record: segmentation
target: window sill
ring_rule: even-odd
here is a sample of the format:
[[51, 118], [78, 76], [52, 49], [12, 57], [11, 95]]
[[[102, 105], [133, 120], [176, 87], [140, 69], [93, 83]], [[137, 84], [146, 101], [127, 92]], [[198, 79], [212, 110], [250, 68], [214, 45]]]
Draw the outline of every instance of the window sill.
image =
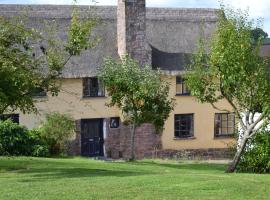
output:
[[177, 94], [174, 96], [192, 96], [189, 94]]
[[215, 134], [214, 139], [231, 139], [235, 138], [235, 135], [216, 135]]
[[32, 97], [34, 101], [39, 101], [48, 100], [48, 96], [36, 96]]
[[197, 138], [193, 136], [192, 136], [188, 137], [174, 137], [173, 140], [193, 140]]
[[102, 96], [90, 97], [85, 96], [84, 98], [84, 96], [80, 98], [83, 100], [90, 99], [99, 99], [108, 98], [106, 96]]

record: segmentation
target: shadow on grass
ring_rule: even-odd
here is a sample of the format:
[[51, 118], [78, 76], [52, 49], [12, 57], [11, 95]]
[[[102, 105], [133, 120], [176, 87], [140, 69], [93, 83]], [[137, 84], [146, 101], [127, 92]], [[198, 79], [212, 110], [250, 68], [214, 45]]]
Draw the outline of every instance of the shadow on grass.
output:
[[182, 162], [176, 163], [161, 163], [154, 161], [135, 161], [131, 162], [127, 162], [128, 164], [133, 165], [144, 166], [148, 166], [168, 168], [172, 168], [178, 170], [193, 170], [212, 171], [219, 171], [224, 172], [226, 168], [226, 165], [224, 164], [197, 163], [184, 163], [186, 162], [180, 163]]
[[40, 168], [36, 169], [31, 169], [18, 171], [19, 174], [27, 174], [27, 179], [21, 180], [24, 182], [29, 182], [47, 180], [66, 178], [81, 178], [108, 177], [122, 177], [135, 176], [139, 176], [148, 174], [152, 174], [151, 173], [139, 172], [131, 171], [127, 171], [100, 169], [78, 168]]

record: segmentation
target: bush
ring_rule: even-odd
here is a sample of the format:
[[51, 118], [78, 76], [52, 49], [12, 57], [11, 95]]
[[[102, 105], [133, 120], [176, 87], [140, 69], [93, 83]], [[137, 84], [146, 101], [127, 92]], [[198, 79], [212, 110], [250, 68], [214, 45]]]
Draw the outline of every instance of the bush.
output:
[[5, 120], [7, 121], [0, 122], [0, 151], [1, 155], [31, 155], [31, 147], [33, 143], [33, 141], [28, 132], [27, 128], [16, 123], [14, 123], [10, 120]]
[[243, 155], [239, 164], [238, 169], [241, 172], [270, 173], [270, 131], [263, 131], [255, 136], [248, 144]]
[[51, 154], [49, 154], [49, 149], [48, 145], [42, 136], [41, 130], [39, 129], [33, 129], [29, 131], [29, 134], [33, 143], [32, 142], [31, 152], [31, 156], [38, 157], [47, 157]]
[[74, 130], [75, 126], [74, 121], [69, 115], [57, 113], [51, 113], [46, 116], [46, 120], [42, 125], [40, 129], [43, 140], [48, 144], [49, 150], [50, 155], [56, 155], [65, 154], [67, 149], [66, 148], [69, 138], [74, 134]]
[[32, 156], [37, 157], [48, 157], [49, 155], [49, 150], [47, 145], [36, 145], [33, 147]]

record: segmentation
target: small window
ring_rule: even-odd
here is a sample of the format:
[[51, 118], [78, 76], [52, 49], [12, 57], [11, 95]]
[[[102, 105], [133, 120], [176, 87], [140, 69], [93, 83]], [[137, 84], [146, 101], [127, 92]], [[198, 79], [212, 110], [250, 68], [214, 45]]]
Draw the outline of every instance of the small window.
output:
[[110, 118], [110, 128], [118, 128], [119, 126], [120, 118], [118, 117], [113, 117], [115, 118]]
[[232, 136], [235, 132], [235, 114], [233, 113], [216, 113], [215, 116], [215, 136]]
[[19, 114], [4, 114], [0, 115], [0, 121], [4, 121], [8, 119], [11, 119], [14, 123], [18, 123], [19, 125]]
[[36, 88], [33, 92], [32, 96], [36, 98], [37, 96], [37, 98], [40, 97], [46, 97], [47, 95], [46, 91], [42, 88]]
[[176, 95], [190, 95], [190, 92], [187, 87], [185, 83], [185, 82], [184, 78], [183, 78], [179, 76], [177, 76], [176, 79]]
[[175, 128], [175, 137], [184, 138], [190, 137], [194, 136], [194, 131], [193, 133], [194, 127], [193, 114], [178, 114], [176, 115], [175, 116], [175, 125], [174, 130]]
[[84, 78], [83, 81], [83, 97], [104, 97], [105, 95], [105, 88], [102, 82], [95, 77], [91, 77], [93, 78]]

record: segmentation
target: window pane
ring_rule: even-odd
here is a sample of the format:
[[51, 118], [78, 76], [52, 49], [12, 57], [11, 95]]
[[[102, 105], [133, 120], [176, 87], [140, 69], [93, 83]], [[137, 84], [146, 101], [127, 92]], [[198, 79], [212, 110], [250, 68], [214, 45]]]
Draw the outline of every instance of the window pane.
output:
[[222, 120], [227, 121], [228, 119], [228, 115], [226, 114], [221, 114], [222, 116]]
[[98, 96], [105, 96], [105, 88], [103, 82], [99, 80], [98, 83]]
[[228, 134], [234, 134], [234, 127], [228, 127]]
[[176, 84], [176, 94], [182, 94], [182, 84]]
[[4, 121], [8, 119], [9, 119], [15, 123], [18, 123], [19, 125], [19, 114], [4, 114], [0, 115], [0, 121]]
[[221, 114], [215, 114], [215, 119], [219, 121], [221, 120]]
[[186, 84], [183, 83], [183, 94], [189, 94], [190, 93], [186, 85]]
[[180, 115], [175, 115], [175, 137], [189, 137], [193, 135], [193, 114], [184, 114]]
[[229, 122], [230, 121], [234, 121], [235, 115], [233, 114], [229, 114], [228, 117]]
[[182, 84], [182, 78], [179, 76], [177, 76], [176, 79], [176, 83], [178, 84]]
[[218, 113], [220, 114], [215, 114], [215, 135], [230, 135], [234, 133], [235, 125], [234, 118], [234, 114], [232, 113]]
[[221, 130], [221, 134], [227, 134], [228, 132], [227, 131], [227, 127], [222, 127]]
[[221, 126], [222, 127], [227, 127], [227, 119], [225, 122], [223, 119]]

